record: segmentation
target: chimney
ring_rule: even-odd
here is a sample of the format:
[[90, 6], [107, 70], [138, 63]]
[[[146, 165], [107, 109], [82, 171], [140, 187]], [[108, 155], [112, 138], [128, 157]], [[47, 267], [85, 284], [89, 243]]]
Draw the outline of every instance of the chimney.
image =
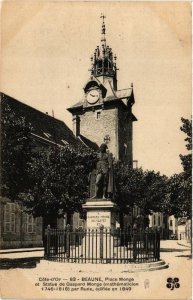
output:
[[73, 132], [76, 137], [80, 135], [80, 117], [78, 115], [74, 115], [73, 118]]

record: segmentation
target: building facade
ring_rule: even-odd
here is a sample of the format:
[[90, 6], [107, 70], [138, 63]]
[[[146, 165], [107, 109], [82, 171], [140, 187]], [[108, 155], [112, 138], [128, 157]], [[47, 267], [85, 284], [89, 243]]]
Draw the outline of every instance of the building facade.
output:
[[160, 212], [152, 212], [151, 216], [150, 214], [149, 217], [149, 227], [154, 228], [159, 228], [160, 232], [161, 239], [177, 239], [178, 235], [178, 227], [177, 220], [174, 216], [174, 215], [169, 216]]
[[190, 243], [191, 242], [192, 228], [191, 220], [186, 217], [181, 217], [183, 218], [178, 218], [177, 223], [177, 234], [178, 240], [185, 240]]

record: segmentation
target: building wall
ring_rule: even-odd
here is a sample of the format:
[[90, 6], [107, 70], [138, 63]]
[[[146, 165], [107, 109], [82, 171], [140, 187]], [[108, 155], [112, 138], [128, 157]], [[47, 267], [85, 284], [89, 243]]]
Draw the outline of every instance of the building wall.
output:
[[177, 220], [172, 214], [170, 217], [169, 215], [168, 221], [168, 225], [170, 237], [172, 237], [174, 234], [176, 238], [177, 236], [177, 230], [178, 232], [177, 224]]
[[85, 111], [81, 116], [80, 114], [80, 134], [87, 138], [98, 145], [99, 147], [104, 141], [104, 137], [108, 134], [110, 138], [110, 142], [108, 144], [109, 151], [114, 155], [116, 159], [119, 159], [118, 136], [118, 123], [117, 125], [118, 117], [118, 112], [117, 108], [103, 109], [99, 109], [95, 108], [95, 110], [89, 110]]
[[191, 225], [191, 220], [187, 220], [185, 227], [186, 237], [187, 242], [191, 242], [191, 227], [192, 223]]
[[161, 239], [169, 239], [170, 235], [169, 233], [168, 222], [168, 216], [163, 214], [164, 213], [157, 212], [153, 212], [152, 215], [149, 215], [149, 227], [154, 228], [159, 228], [160, 230], [160, 235]]
[[[100, 146], [104, 141], [105, 136], [109, 136], [110, 140], [108, 144], [109, 151], [112, 153], [116, 160], [120, 160], [124, 162], [132, 162], [133, 158], [132, 151], [132, 145], [133, 127], [131, 118], [129, 112], [121, 106], [115, 107], [111, 106], [113, 107], [103, 109], [95, 107], [93, 110], [87, 110], [82, 114], [79, 115], [80, 119], [80, 134]], [[75, 132], [75, 125], [74, 130]]]
[[149, 227], [154, 227], [152, 228], [157, 227], [165, 227], [163, 220], [163, 214], [159, 212], [153, 212], [153, 214], [149, 216], [150, 224], [149, 222]]
[[0, 248], [3, 249], [12, 248], [41, 247], [42, 245], [42, 218], [33, 218], [33, 216], [25, 213], [23, 208], [17, 203], [7, 202], [9, 203], [1, 203], [1, 225]]
[[118, 112], [118, 132], [119, 152], [119, 158], [122, 162], [131, 163], [132, 166], [133, 156], [132, 149], [133, 129], [133, 125], [129, 113], [128, 115], [128, 111], [126, 111], [121, 107], [119, 107]]
[[178, 225], [178, 240], [185, 240], [186, 238], [186, 225], [184, 224], [180, 225]]

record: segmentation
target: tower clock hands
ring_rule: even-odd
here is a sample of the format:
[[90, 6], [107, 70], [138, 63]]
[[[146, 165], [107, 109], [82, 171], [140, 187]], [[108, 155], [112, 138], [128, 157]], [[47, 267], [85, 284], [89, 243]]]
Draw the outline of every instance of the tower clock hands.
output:
[[99, 97], [99, 91], [97, 90], [91, 90], [93, 91], [89, 91], [86, 97], [87, 97], [87, 100], [88, 102], [93, 104], [94, 103], [98, 101]]

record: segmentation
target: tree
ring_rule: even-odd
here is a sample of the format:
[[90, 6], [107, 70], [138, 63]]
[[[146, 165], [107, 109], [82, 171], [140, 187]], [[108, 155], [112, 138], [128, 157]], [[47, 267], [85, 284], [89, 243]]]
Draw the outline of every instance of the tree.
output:
[[184, 172], [183, 172], [179, 174], [174, 174], [169, 180], [168, 188], [168, 192], [170, 200], [168, 208], [170, 212], [170, 214], [174, 214], [176, 218], [177, 217], [186, 217], [191, 218], [191, 184], [186, 178], [184, 175]]
[[167, 193], [166, 186], [169, 179], [165, 176], [161, 176], [160, 174], [153, 171], [143, 171], [141, 168], [137, 169], [132, 169], [125, 165], [120, 166], [122, 167], [117, 168], [117, 194], [116, 201], [119, 206], [125, 211], [126, 209], [131, 210], [135, 204], [142, 209], [145, 214], [149, 214], [152, 210], [157, 211], [164, 212], [166, 208], [167, 198]]
[[88, 175], [93, 167], [93, 159], [95, 155], [92, 151], [84, 149], [84, 151], [80, 150], [74, 150], [69, 147], [50, 147], [49, 149], [43, 150], [33, 158], [28, 170], [28, 174], [31, 184], [30, 188], [25, 191], [21, 196], [24, 201], [24, 203], [30, 212], [35, 216], [41, 216], [47, 219], [55, 219], [60, 216], [63, 216], [65, 212], [72, 213], [76, 211], [81, 211], [84, 199], [88, 197]]
[[27, 176], [27, 172], [29, 164], [31, 160], [32, 154], [32, 144], [31, 133], [32, 129], [30, 124], [27, 123], [25, 118], [21, 116], [17, 116], [15, 112], [13, 112], [7, 103], [3, 101], [1, 116], [1, 185], [1, 196], [6, 197], [12, 200], [17, 200], [19, 194], [26, 189], [29, 183]]
[[[170, 206], [171, 212], [177, 217], [186, 217], [190, 219], [192, 214], [191, 204], [192, 202], [192, 156], [189, 152], [187, 155], [180, 154], [180, 157], [183, 168], [183, 172], [179, 174], [175, 174], [170, 178], [169, 183], [168, 190], [170, 198]], [[188, 151], [191, 152], [192, 149], [192, 120], [181, 118], [183, 125], [179, 128], [187, 135], [184, 142], [187, 142], [185, 146]]]
[[[181, 118], [183, 124], [182, 125], [180, 128], [180, 130], [184, 132], [187, 136], [184, 141], [188, 143], [185, 145], [187, 150], [190, 151], [192, 150], [192, 120]], [[192, 166], [192, 155], [193, 154], [189, 153], [186, 155], [182, 155], [181, 153], [180, 157], [183, 168], [185, 174], [184, 175], [187, 179], [190, 178], [191, 178]]]

